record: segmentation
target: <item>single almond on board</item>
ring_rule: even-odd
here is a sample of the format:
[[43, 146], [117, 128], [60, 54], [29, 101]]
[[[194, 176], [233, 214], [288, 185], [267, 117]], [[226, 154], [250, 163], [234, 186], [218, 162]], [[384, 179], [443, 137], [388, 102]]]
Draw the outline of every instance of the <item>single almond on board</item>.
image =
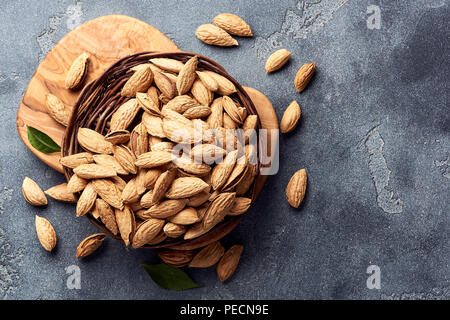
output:
[[243, 19], [236, 15], [228, 13], [223, 13], [216, 16], [213, 20], [214, 24], [221, 28], [230, 34], [238, 36], [247, 37], [252, 37], [253, 33], [250, 27]]
[[153, 80], [153, 73], [149, 66], [138, 69], [133, 74], [127, 81], [122, 88], [121, 95], [127, 97], [135, 97], [137, 92], [146, 92], [150, 86]]
[[265, 69], [267, 73], [270, 73], [275, 71], [279, 69], [286, 64], [289, 59], [291, 55], [291, 54], [288, 50], [284, 49], [281, 49], [274, 52], [274, 53], [270, 55], [266, 62]]
[[53, 227], [50, 222], [46, 219], [42, 217], [36, 215], [35, 219], [35, 223], [36, 231], [38, 238], [43, 248], [48, 251], [51, 252], [56, 245], [57, 239], [55, 231]]
[[100, 247], [106, 237], [106, 234], [102, 233], [98, 233], [90, 236], [81, 241], [77, 248], [76, 253], [76, 258], [78, 259], [83, 258], [90, 255], [91, 254]]
[[235, 271], [239, 263], [240, 258], [243, 251], [243, 245], [235, 245], [228, 249], [222, 257], [217, 266], [217, 272], [219, 279], [223, 282], [227, 280]]
[[220, 243], [219, 241], [215, 241], [204, 248], [197, 253], [189, 264], [189, 267], [203, 268], [207, 268], [212, 266], [216, 264], [220, 260], [223, 255], [225, 251], [224, 247]]
[[77, 57], [75, 61], [72, 64], [66, 76], [65, 85], [66, 89], [74, 89], [78, 88], [84, 79], [87, 73], [89, 56], [87, 53], [83, 53]]
[[294, 174], [291, 178], [287, 186], [286, 191], [286, 196], [289, 203], [292, 207], [298, 208], [304, 198], [306, 190], [307, 182], [307, 174], [306, 169], [301, 169]]
[[28, 177], [24, 177], [26, 178], [23, 180], [22, 189], [22, 193], [26, 201], [32, 205], [37, 206], [42, 206], [47, 205], [48, 202], [44, 192], [43, 191], [35, 181]]
[[67, 183], [63, 183], [50, 188], [45, 191], [45, 194], [49, 195], [52, 198], [59, 201], [71, 203], [76, 203], [78, 199], [77, 200], [77, 196], [73, 193], [69, 192], [67, 189]]
[[298, 92], [302, 92], [306, 86], [307, 86], [311, 79], [315, 71], [316, 65], [316, 63], [308, 63], [310, 64], [305, 64], [299, 69], [297, 73], [294, 81], [295, 87], [296, 88]]
[[195, 73], [198, 63], [198, 57], [194, 56], [187, 61], [181, 69], [177, 78], [176, 86], [179, 95], [182, 95], [188, 92], [191, 88], [196, 77], [196, 73]]
[[294, 99], [285, 111], [281, 120], [280, 125], [280, 129], [282, 133], [287, 133], [295, 129], [301, 116], [301, 110], [299, 104]]
[[198, 39], [206, 43], [211, 45], [222, 46], [238, 46], [237, 40], [233, 38], [224, 30], [212, 24], [203, 24], [198, 27], [195, 33]]
[[71, 114], [71, 111], [63, 104], [59, 98], [54, 95], [49, 93], [46, 97], [46, 101], [45, 106], [47, 111], [52, 118], [56, 121], [64, 126], [67, 126], [69, 122]]

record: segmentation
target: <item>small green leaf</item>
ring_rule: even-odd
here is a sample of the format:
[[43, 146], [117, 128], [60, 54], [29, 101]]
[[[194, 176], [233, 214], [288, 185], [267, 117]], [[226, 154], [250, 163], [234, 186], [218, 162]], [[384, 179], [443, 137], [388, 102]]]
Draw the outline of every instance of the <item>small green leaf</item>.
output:
[[42, 152], [47, 154], [55, 152], [59, 152], [61, 150], [60, 146], [53, 141], [48, 135], [40, 131], [39, 130], [29, 126], [27, 126], [27, 129], [28, 139], [32, 146], [38, 150]]
[[184, 290], [199, 287], [201, 287], [201, 285], [196, 284], [184, 271], [178, 268], [174, 267], [164, 264], [157, 264], [153, 265], [143, 264], [141, 265], [150, 276], [155, 283], [164, 288], [170, 290]]

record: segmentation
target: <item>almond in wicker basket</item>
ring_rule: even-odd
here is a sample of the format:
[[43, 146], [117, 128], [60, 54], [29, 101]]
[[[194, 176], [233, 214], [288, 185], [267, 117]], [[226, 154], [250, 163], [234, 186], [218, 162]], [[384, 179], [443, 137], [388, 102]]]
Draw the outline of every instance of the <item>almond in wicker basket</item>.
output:
[[254, 182], [258, 174], [256, 130], [260, 125], [253, 103], [241, 86], [216, 63], [202, 56], [186, 52], [166, 53], [145, 52], [126, 57], [117, 62], [99, 78], [85, 87], [76, 105], [64, 138], [61, 163], [65, 166], [69, 192], [80, 192], [76, 215], [85, 215], [103, 231], [133, 247], [160, 247], [188, 250], [202, 247], [223, 237], [237, 225], [254, 200]]

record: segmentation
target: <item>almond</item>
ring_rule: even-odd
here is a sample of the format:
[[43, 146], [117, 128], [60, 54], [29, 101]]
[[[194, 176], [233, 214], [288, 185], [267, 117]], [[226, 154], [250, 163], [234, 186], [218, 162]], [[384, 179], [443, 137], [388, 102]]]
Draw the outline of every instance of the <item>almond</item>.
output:
[[301, 111], [300, 107], [297, 102], [294, 99], [285, 111], [283, 115], [282, 119], [280, 123], [280, 129], [282, 133], [287, 133], [291, 131], [296, 127], [301, 116]]
[[249, 208], [252, 202], [253, 201], [249, 198], [241, 197], [237, 197], [234, 202], [232, 206], [227, 214], [233, 216], [242, 214], [246, 212]]
[[176, 84], [172, 81], [165, 75], [162, 73], [158, 72], [154, 72], [154, 80], [156, 85], [163, 95], [164, 94], [167, 98], [172, 99], [176, 94]]
[[213, 92], [217, 91], [219, 87], [218, 83], [217, 82], [212, 76], [205, 72], [200, 71], [196, 71], [196, 73], [200, 80], [207, 89]]
[[216, 16], [213, 20], [214, 24], [221, 28], [230, 34], [233, 35], [245, 37], [252, 37], [253, 35], [252, 31], [250, 27], [243, 19], [236, 15], [228, 13], [223, 13]]
[[67, 191], [71, 193], [76, 193], [82, 191], [86, 186], [88, 182], [87, 180], [80, 177], [75, 174], [72, 176], [67, 184]]
[[180, 225], [170, 222], [169, 222], [165, 224], [163, 230], [166, 235], [171, 238], [175, 238], [179, 237], [185, 233], [187, 229], [186, 226], [182, 225]]
[[105, 136], [105, 140], [113, 144], [114, 145], [123, 144], [127, 143], [130, 139], [130, 132], [126, 130], [118, 130], [116, 131], [111, 131]]
[[176, 170], [174, 169], [169, 169], [160, 175], [155, 183], [154, 188], [152, 194], [152, 201], [153, 203], [157, 203], [164, 198], [166, 192], [174, 180], [177, 174]]
[[225, 251], [224, 247], [217, 240], [204, 248], [197, 253], [189, 264], [189, 267], [202, 268], [207, 268], [212, 266], [216, 264], [220, 260], [223, 255]]
[[175, 144], [171, 142], [164, 141], [155, 144], [151, 147], [151, 151], [161, 151], [172, 152], [173, 148], [174, 148]]
[[69, 122], [71, 114], [71, 111], [67, 108], [65, 106], [61, 101], [59, 98], [52, 94], [48, 94], [47, 93], [45, 106], [47, 111], [52, 118], [56, 121], [64, 126], [67, 126]]
[[117, 175], [115, 170], [111, 167], [104, 166], [96, 164], [83, 164], [73, 169], [74, 173], [78, 176], [85, 179], [86, 179], [109, 178]]
[[284, 65], [286, 64], [289, 59], [291, 55], [291, 53], [287, 50], [285, 49], [281, 49], [276, 51], [267, 59], [265, 67], [266, 72], [269, 73], [273, 72], [279, 69]]
[[124, 242], [126, 246], [130, 245], [131, 241], [134, 235], [136, 227], [135, 217], [133, 212], [128, 206], [124, 206], [123, 210], [115, 209], [115, 216], [118, 227], [121, 237]]
[[97, 197], [97, 193], [94, 188], [92, 182], [91, 182], [86, 185], [86, 186], [81, 194], [79, 199], [77, 203], [76, 210], [77, 216], [82, 216], [89, 212], [94, 205]]
[[197, 101], [191, 97], [187, 95], [179, 95], [181, 96], [177, 96], [171, 100], [163, 107], [174, 111], [181, 114], [183, 113], [190, 108], [199, 104], [198, 103]]
[[203, 105], [208, 106], [212, 101], [214, 97], [214, 96], [213, 92], [208, 89], [203, 83], [203, 82], [199, 80], [195, 80], [192, 85], [191, 92], [195, 99]]
[[248, 169], [245, 174], [241, 181], [236, 185], [236, 192], [237, 196], [241, 196], [245, 195], [250, 188], [253, 183], [254, 180], [258, 173], [258, 168], [256, 164], [248, 164]]
[[210, 195], [209, 191], [203, 191], [199, 193], [190, 197], [189, 196], [189, 201], [187, 205], [193, 207], [197, 207], [203, 204], [209, 199]]
[[123, 207], [123, 203], [121, 197], [121, 193], [117, 186], [111, 180], [105, 179], [96, 179], [91, 182], [94, 189], [101, 198], [110, 205], [115, 208], [122, 209]]
[[138, 156], [149, 151], [148, 135], [147, 130], [144, 124], [141, 122], [134, 128], [131, 134], [131, 138], [130, 143], [131, 150], [134, 155]]
[[121, 174], [124, 175], [128, 174], [128, 171], [123, 168], [117, 160], [113, 156], [104, 154], [97, 154], [93, 156], [95, 163], [101, 166], [106, 167], [110, 167], [114, 169], [117, 174]]
[[187, 202], [187, 200], [183, 199], [176, 199], [172, 200], [167, 200], [160, 203], [154, 205], [146, 211], [145, 216], [147, 216], [153, 218], [158, 218], [163, 219], [174, 215], [181, 211], [185, 206]]
[[65, 89], [74, 89], [78, 88], [84, 79], [87, 73], [89, 56], [87, 53], [83, 53], [79, 56], [78, 56], [72, 64], [66, 76], [65, 83]]
[[210, 24], [203, 24], [198, 27], [195, 33], [198, 39], [206, 43], [211, 45], [224, 46], [238, 46], [238, 42], [233, 38], [224, 30], [214, 25]]
[[152, 189], [155, 184], [158, 178], [162, 173], [162, 170], [160, 169], [150, 169], [146, 171], [144, 179], [144, 185], [146, 189]]
[[90, 255], [91, 254], [100, 247], [106, 237], [106, 234], [102, 233], [98, 233], [90, 236], [81, 241], [77, 248], [76, 253], [76, 258], [78, 259], [83, 258]]
[[208, 126], [212, 129], [223, 127], [223, 110], [222, 97], [221, 97], [214, 99], [211, 105], [211, 113], [207, 120]]
[[28, 177], [25, 177], [25, 178], [22, 185], [22, 193], [24, 197], [27, 202], [34, 206], [42, 206], [47, 205], [48, 202], [44, 192], [42, 190], [39, 186], [35, 181]]
[[76, 203], [78, 199], [77, 200], [77, 196], [73, 193], [69, 192], [67, 189], [67, 183], [62, 183], [64, 184], [57, 185], [46, 190], [45, 193], [54, 199], [59, 201], [71, 203]]
[[137, 172], [136, 165], [135, 167], [136, 158], [134, 154], [128, 147], [121, 145], [119, 146], [113, 146], [113, 149], [114, 157], [127, 173], [136, 174]]
[[82, 164], [87, 164], [92, 163], [94, 162], [92, 153], [86, 152], [81, 152], [83, 153], [79, 153], [67, 156], [60, 158], [60, 164], [64, 166], [72, 169]]
[[97, 132], [88, 128], [79, 128], [77, 135], [78, 142], [84, 149], [90, 151], [94, 153], [101, 153], [108, 154], [112, 153], [112, 145], [110, 142], [106, 141], [104, 136]]
[[213, 170], [211, 176], [211, 184], [214, 190], [218, 190], [220, 188], [226, 183], [236, 164], [238, 151], [236, 150], [229, 153], [222, 162], [216, 165]]
[[308, 64], [304, 64], [298, 71], [296, 75], [294, 83], [296, 88], [298, 92], [302, 92], [307, 85], [310, 81], [315, 71], [316, 65], [315, 63], [310, 63]]
[[173, 110], [163, 107], [162, 111], [161, 112], [164, 119], [163, 118], [163, 122], [169, 120], [178, 122], [182, 124], [186, 127], [192, 127], [193, 124], [191, 120], [188, 119], [184, 116]]
[[166, 194], [166, 197], [170, 199], [176, 199], [187, 198], [197, 194], [206, 190], [204, 189], [209, 189], [209, 185], [200, 178], [192, 177], [181, 177], [174, 180], [171, 185]]
[[160, 257], [163, 262], [169, 265], [177, 267], [183, 267], [187, 265], [191, 260], [193, 258], [194, 252], [195, 251], [189, 250], [181, 250], [165, 249], [167, 250], [162, 250], [158, 252], [158, 256]]
[[[150, 190], [141, 197], [140, 201], [140, 205], [144, 208], [149, 208], [156, 204], [156, 203], [153, 202], [153, 190]], [[149, 217], [144, 214], [143, 213], [142, 217], [146, 217], [145, 219]], [[145, 209], [144, 211], [146, 211]]]
[[162, 119], [159, 117], [152, 115], [145, 111], [142, 117], [142, 122], [144, 125], [148, 133], [153, 136], [161, 138], [165, 138], [165, 134], [163, 130], [162, 124]]
[[148, 112], [153, 115], [159, 115], [160, 113], [159, 106], [159, 102], [157, 105], [150, 97], [147, 93], [138, 92], [136, 95], [136, 99], [139, 105], [143, 110]]
[[196, 76], [195, 72], [198, 64], [198, 57], [194, 56], [187, 61], [181, 69], [178, 76], [176, 84], [179, 96], [184, 94], [190, 90], [194, 82]]
[[199, 221], [199, 218], [197, 214], [197, 210], [191, 207], [187, 207], [176, 214], [168, 218], [170, 222], [174, 223], [178, 225], [189, 225], [195, 223]]
[[168, 139], [176, 143], [189, 144], [199, 143], [202, 139], [202, 135], [195, 132], [194, 127], [186, 127], [183, 123], [179, 121], [169, 120], [164, 119], [163, 122], [162, 127], [165, 134]]
[[223, 96], [222, 102], [225, 112], [229, 115], [232, 120], [238, 124], [242, 124], [243, 122], [238, 108], [232, 99], [228, 96]]
[[133, 74], [127, 81], [122, 88], [121, 95], [127, 97], [135, 97], [137, 92], [146, 92], [150, 86], [153, 80], [153, 73], [149, 66], [148, 66], [137, 69]]
[[130, 99], [119, 107], [113, 114], [110, 121], [110, 131], [124, 130], [128, 128], [131, 123], [132, 123], [140, 108], [137, 99]]
[[152, 58], [154, 59], [150, 59], [150, 62], [162, 69], [168, 71], [178, 73], [180, 72], [184, 65], [181, 61], [173, 59], [167, 58]]
[[212, 71], [204, 71], [205, 73], [209, 75], [217, 81], [218, 87], [217, 93], [223, 95], [230, 95], [236, 92], [237, 90], [234, 84], [228, 79], [227, 78]]
[[239, 263], [240, 258], [243, 251], [243, 245], [235, 245], [228, 249], [222, 257], [217, 266], [217, 272], [219, 279], [223, 282], [229, 278], [235, 271]]
[[57, 239], [55, 231], [53, 227], [50, 222], [46, 219], [42, 217], [36, 215], [35, 219], [35, 223], [36, 231], [38, 238], [43, 248], [48, 251], [51, 252], [56, 245]]
[[221, 193], [211, 202], [206, 211], [202, 221], [204, 229], [209, 229], [216, 225], [217, 223], [221, 221], [227, 212], [233, 205], [235, 198], [235, 193]]
[[141, 224], [137, 230], [133, 238], [132, 245], [133, 248], [137, 248], [141, 247], [149, 242], [155, 238], [159, 233], [162, 229], [164, 224], [164, 220], [150, 218]]
[[291, 178], [287, 186], [286, 191], [286, 196], [289, 203], [293, 208], [298, 208], [304, 198], [306, 190], [307, 182], [307, 176], [306, 169], [301, 169], [296, 172]]
[[138, 156], [135, 165], [141, 168], [149, 168], [158, 167], [162, 165], [170, 163], [172, 160], [172, 154], [168, 152], [164, 151], [151, 151], [146, 153], [145, 153]]
[[118, 232], [118, 227], [116, 221], [114, 212], [110, 205], [103, 200], [101, 199], [96, 199], [94, 208], [93, 213], [94, 215], [94, 211], [98, 217], [97, 219], [100, 219], [106, 227], [112, 234], [117, 235], [119, 231]]

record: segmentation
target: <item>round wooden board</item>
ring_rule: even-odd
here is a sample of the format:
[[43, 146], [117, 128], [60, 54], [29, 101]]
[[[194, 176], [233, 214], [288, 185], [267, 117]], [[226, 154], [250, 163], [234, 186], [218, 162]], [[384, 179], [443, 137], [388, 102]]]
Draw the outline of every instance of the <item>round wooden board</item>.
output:
[[[146, 23], [131, 17], [120, 15], [108, 15], [86, 22], [70, 32], [58, 42], [42, 61], [35, 72], [30, 82], [19, 107], [17, 115], [17, 126], [20, 137], [28, 148], [42, 161], [59, 172], [64, 172], [59, 162], [60, 153], [45, 154], [32, 147], [27, 136], [27, 125], [34, 127], [49, 135], [53, 140], [60, 144], [63, 138], [65, 128], [52, 119], [47, 113], [44, 106], [47, 93], [51, 93], [59, 97], [66, 106], [72, 108], [75, 104], [82, 88], [76, 91], [67, 90], [64, 86], [65, 76], [75, 58], [83, 52], [87, 52], [90, 56], [89, 69], [85, 84], [95, 79], [117, 60], [128, 55], [144, 51], [179, 51], [178, 47], [160, 31]], [[255, 105], [263, 128], [278, 129], [278, 120], [271, 103], [262, 93], [254, 88], [245, 88]], [[265, 181], [261, 181], [261, 187]]]

